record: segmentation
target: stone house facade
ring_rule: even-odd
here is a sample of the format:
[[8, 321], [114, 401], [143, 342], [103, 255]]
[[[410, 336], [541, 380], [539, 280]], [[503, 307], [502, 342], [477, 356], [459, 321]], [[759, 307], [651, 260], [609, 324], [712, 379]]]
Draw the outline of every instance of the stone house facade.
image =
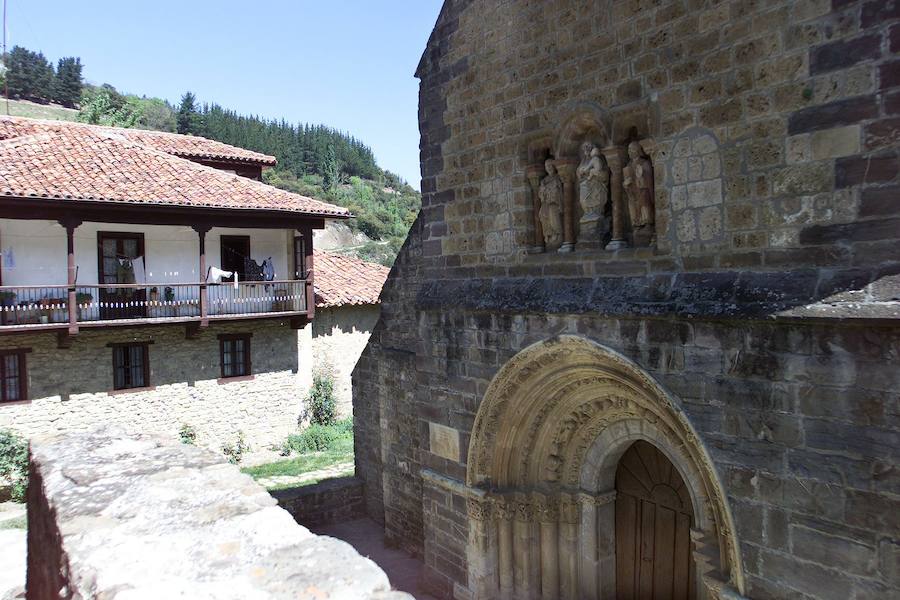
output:
[[380, 293], [389, 272], [387, 267], [341, 254], [316, 250], [315, 255], [316, 273], [316, 319], [298, 334], [298, 353], [301, 382], [311, 381], [314, 372], [318, 370], [332, 374], [339, 416], [344, 417], [352, 415], [352, 399], [351, 378], [353, 370], [380, 316]]
[[347, 219], [348, 210], [262, 184], [261, 169], [275, 165], [275, 158], [193, 136], [6, 117], [0, 119], [0, 366], [0, 428], [10, 428], [30, 438], [66, 431], [84, 431], [104, 423], [116, 423], [141, 432], [175, 436], [184, 425], [196, 430], [197, 443], [217, 449], [236, 442], [241, 432], [252, 449], [276, 443], [296, 429], [305, 390], [298, 372], [297, 331], [311, 326], [315, 314], [313, 230], [323, 228], [326, 219]]
[[383, 522], [388, 540], [423, 556], [433, 594], [446, 598], [613, 598], [617, 597], [776, 598], [885, 598], [900, 594], [900, 490], [897, 472], [900, 329], [900, 194], [897, 133], [900, 122], [900, 3], [882, 0], [704, 1], [447, 0], [419, 65], [423, 207], [382, 293], [381, 318], [353, 374], [357, 473], [366, 481], [367, 512]]

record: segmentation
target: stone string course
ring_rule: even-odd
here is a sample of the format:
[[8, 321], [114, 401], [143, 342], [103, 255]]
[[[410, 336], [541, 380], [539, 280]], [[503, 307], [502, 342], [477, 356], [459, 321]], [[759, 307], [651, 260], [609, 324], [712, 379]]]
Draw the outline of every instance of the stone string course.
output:
[[400, 600], [411, 596], [391, 591], [387, 576], [371, 561], [358, 555], [347, 543], [313, 534], [293, 520], [253, 479], [206, 450], [151, 436], [133, 436], [111, 428], [33, 443], [30, 462], [27, 598], [37, 600], [80, 598], [135, 599], [184, 597], [199, 600], [297, 599]]
[[[467, 522], [463, 496], [422, 477], [423, 470], [464, 482], [474, 416], [494, 375], [517, 351], [560, 334], [581, 335], [627, 356], [674, 397], [712, 458], [734, 517], [748, 598], [880, 599], [900, 595], [900, 480], [897, 476], [900, 303], [900, 159], [900, 3], [886, 0], [674, 0], [618, 2], [447, 0], [419, 65], [423, 206], [382, 294], [382, 316], [353, 374], [358, 476], [365, 480], [367, 512], [384, 523], [388, 540], [425, 557], [430, 587], [436, 595], [465, 597], [468, 589]], [[585, 106], [608, 116], [616, 142], [636, 123], [653, 142], [658, 240], [655, 248], [529, 255], [533, 218], [527, 174], [533, 144], [553, 139], [565, 119]], [[431, 450], [432, 423], [458, 432], [459, 460]]]

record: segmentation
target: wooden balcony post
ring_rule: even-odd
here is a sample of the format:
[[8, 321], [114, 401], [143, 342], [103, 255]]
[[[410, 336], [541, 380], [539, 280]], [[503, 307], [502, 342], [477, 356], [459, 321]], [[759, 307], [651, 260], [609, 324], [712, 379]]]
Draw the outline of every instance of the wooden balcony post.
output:
[[74, 231], [83, 221], [74, 217], [66, 217], [57, 222], [66, 229], [67, 239], [67, 275], [68, 295], [67, 303], [68, 309], [68, 333], [71, 335], [78, 333], [78, 322], [77, 301], [76, 284], [77, 270], [74, 247]]
[[199, 257], [200, 291], [200, 318], [201, 316], [200, 326], [204, 327], [208, 326], [208, 300], [207, 275], [205, 237], [208, 232], [212, 227], [208, 225], [194, 225], [193, 228], [198, 234], [199, 238]]
[[306, 269], [306, 314], [308, 321], [314, 317], [315, 309], [314, 270], [313, 245], [313, 235], [311, 226], [305, 226], [298, 229], [304, 240], [305, 263]]

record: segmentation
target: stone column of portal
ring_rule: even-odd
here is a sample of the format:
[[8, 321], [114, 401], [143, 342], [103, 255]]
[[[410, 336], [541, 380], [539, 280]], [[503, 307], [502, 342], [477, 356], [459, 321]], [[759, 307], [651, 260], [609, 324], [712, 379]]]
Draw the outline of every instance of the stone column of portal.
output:
[[581, 519], [579, 529], [579, 553], [580, 557], [578, 582], [579, 588], [579, 595], [586, 600], [597, 600], [598, 596], [597, 583], [597, 571], [598, 567], [597, 554], [598, 550], [597, 541], [597, 509], [594, 497], [585, 493], [580, 493], [578, 497], [581, 511]]
[[612, 491], [594, 497], [597, 519], [597, 546], [598, 566], [597, 570], [598, 586], [598, 597], [602, 600], [612, 600], [616, 599], [615, 560], [616, 547], [615, 528], [615, 508], [616, 490]]
[[542, 165], [532, 165], [527, 168], [527, 176], [530, 187], [533, 211], [534, 237], [531, 245], [528, 249], [528, 253], [541, 253], [545, 252], [545, 244], [542, 224], [540, 219], [541, 201], [539, 196], [539, 192], [541, 180], [546, 174], [544, 166]]
[[468, 579], [469, 587], [474, 593], [474, 597], [480, 600], [496, 597], [496, 592], [498, 588], [497, 575], [497, 534], [492, 517], [491, 500], [483, 495], [473, 495], [467, 498], [467, 511], [469, 526]]
[[539, 571], [535, 564], [536, 555], [536, 541], [534, 537], [534, 522], [533, 507], [527, 495], [518, 492], [515, 496], [516, 513], [513, 528], [515, 598], [525, 600], [532, 600], [539, 597], [540, 582]]
[[501, 600], [515, 600], [514, 562], [513, 545], [513, 519], [515, 515], [515, 504], [511, 499], [504, 497], [495, 499], [495, 516], [497, 520], [498, 540], [498, 569]]
[[575, 224], [574, 217], [576, 202], [576, 180], [575, 175], [578, 162], [577, 159], [557, 159], [555, 165], [563, 182], [564, 192], [563, 221], [563, 243], [559, 250], [560, 253], [574, 252], [575, 247]]
[[582, 598], [578, 588], [578, 574], [579, 552], [578, 540], [580, 509], [577, 496], [573, 494], [560, 494], [559, 503], [559, 536], [558, 540], [560, 589], [559, 598], [563, 600], [578, 600]]
[[610, 185], [612, 208], [612, 232], [611, 241], [606, 245], [606, 250], [615, 250], [627, 247], [625, 236], [625, 216], [626, 208], [623, 196], [623, 172], [625, 152], [621, 147], [612, 146], [602, 150], [610, 171]]
[[540, 529], [541, 583], [541, 600], [554, 600], [558, 598], [559, 588], [558, 523], [559, 517], [558, 502], [556, 498], [535, 492], [534, 497], [536, 515]]

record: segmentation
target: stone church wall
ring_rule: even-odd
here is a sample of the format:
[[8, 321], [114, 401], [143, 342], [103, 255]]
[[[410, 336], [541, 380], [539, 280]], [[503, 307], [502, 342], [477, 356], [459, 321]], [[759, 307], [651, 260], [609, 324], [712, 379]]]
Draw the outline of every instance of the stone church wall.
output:
[[[419, 68], [423, 207], [382, 295], [382, 317], [353, 375], [358, 475], [365, 480], [367, 509], [384, 524], [389, 540], [425, 556], [433, 589], [444, 597], [471, 593], [465, 489], [469, 443], [478, 408], [494, 375], [518, 350], [562, 334], [582, 336], [625, 355], [674, 396], [711, 457], [734, 518], [747, 598], [883, 598], [899, 592], [900, 530], [895, 448], [900, 446], [897, 406], [900, 300], [898, 129], [900, 122], [900, 4], [876, 0], [588, 2], [452, 0], [446, 2]], [[584, 141], [604, 155], [609, 198], [595, 237], [580, 237], [579, 207], [571, 201]], [[626, 183], [633, 141], [652, 167], [653, 228], [641, 229], [628, 204], [637, 195]], [[572, 216], [560, 214], [558, 240], [543, 235], [557, 225], [539, 216], [549, 157], [563, 180], [558, 198]]]

